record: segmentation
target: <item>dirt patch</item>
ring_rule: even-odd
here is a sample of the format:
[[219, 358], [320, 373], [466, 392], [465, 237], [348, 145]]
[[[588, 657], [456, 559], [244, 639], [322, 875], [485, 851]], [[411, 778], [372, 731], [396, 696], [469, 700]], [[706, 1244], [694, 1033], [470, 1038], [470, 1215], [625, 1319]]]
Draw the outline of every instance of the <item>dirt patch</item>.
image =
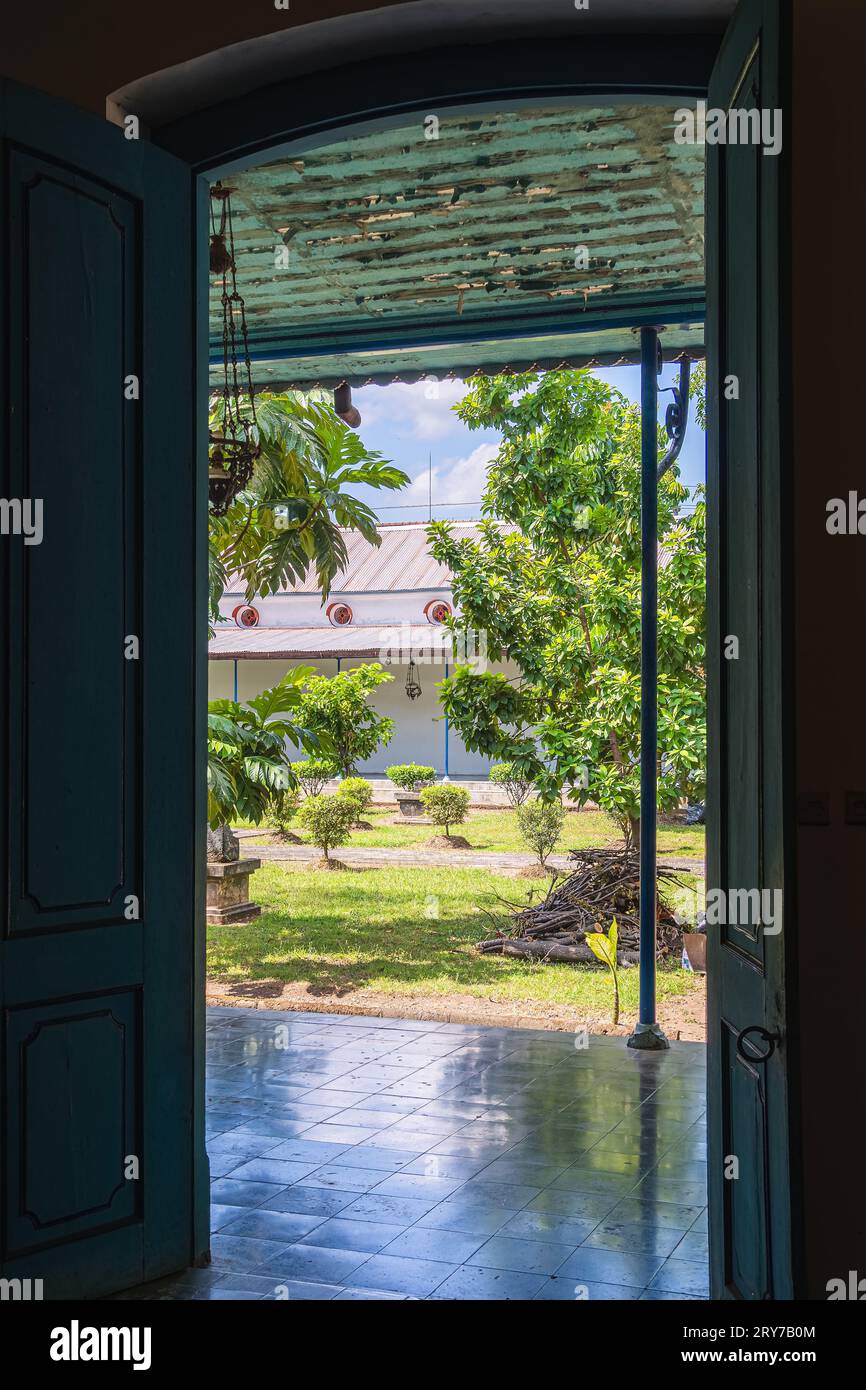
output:
[[532, 864], [522, 868], [517, 872], [516, 877], [527, 879], [541, 879], [546, 878], [551, 879], [557, 876], [557, 871], [549, 868], [544, 868], [538, 864]]
[[[636, 1013], [623, 1013], [619, 1027], [612, 1027], [608, 1011], [594, 1013], [539, 1001], [522, 1001], [517, 1004], [455, 994], [389, 994], [368, 990], [329, 994], [327, 999], [303, 982], [281, 984], [277, 981], [240, 982], [232, 984], [210, 980], [207, 985], [207, 1003], [214, 1006], [348, 1014], [362, 1016], [401, 1018], [573, 1032], [584, 1027], [591, 1033], [627, 1037], [638, 1018]], [[659, 1001], [659, 1021], [669, 1040], [705, 1041], [705, 981], [701, 978], [700, 987], [685, 995], [665, 998]]]
[[424, 843], [423, 848], [439, 850], [468, 850], [472, 848], [468, 841], [462, 836], [456, 835], [452, 836], [440, 835], [436, 835]]

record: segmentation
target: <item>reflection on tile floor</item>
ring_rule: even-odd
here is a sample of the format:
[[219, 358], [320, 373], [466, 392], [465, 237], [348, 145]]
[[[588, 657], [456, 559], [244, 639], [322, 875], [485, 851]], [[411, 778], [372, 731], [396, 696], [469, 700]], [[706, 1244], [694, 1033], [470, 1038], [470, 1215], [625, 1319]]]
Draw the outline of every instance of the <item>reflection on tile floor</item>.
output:
[[566, 1033], [335, 1015], [212, 1008], [208, 1015], [209, 1152], [212, 1182], [212, 1265], [123, 1295], [136, 1298], [341, 1300], [346, 1299], [696, 1299], [708, 1296], [703, 1044], [675, 1043], [667, 1054], [629, 1051], [621, 1039], [593, 1037], [582, 1051]]

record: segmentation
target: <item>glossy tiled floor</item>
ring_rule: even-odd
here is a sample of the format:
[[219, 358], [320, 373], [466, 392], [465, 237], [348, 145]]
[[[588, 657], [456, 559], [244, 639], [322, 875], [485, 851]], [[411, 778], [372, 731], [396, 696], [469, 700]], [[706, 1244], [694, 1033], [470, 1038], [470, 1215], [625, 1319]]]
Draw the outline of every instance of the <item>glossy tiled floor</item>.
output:
[[619, 1039], [592, 1038], [582, 1051], [571, 1034], [332, 1015], [219, 1009], [209, 1011], [209, 1151], [213, 1184], [212, 1265], [125, 1295], [131, 1297], [230, 1299], [693, 1299], [707, 1296], [703, 1045], [677, 1042], [667, 1054], [632, 1052]]

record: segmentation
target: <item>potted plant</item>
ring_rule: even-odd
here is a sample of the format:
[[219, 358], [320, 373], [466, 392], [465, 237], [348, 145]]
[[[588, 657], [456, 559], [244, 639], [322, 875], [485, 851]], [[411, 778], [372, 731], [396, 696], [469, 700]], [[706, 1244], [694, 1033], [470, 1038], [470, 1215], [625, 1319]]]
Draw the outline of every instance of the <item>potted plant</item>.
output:
[[684, 954], [692, 971], [699, 973], [706, 973], [707, 963], [707, 942], [706, 931], [698, 927], [685, 926], [683, 934], [683, 944]]
[[401, 815], [411, 819], [421, 817], [424, 809], [420, 794], [423, 788], [429, 787], [433, 783], [435, 776], [435, 769], [431, 766], [413, 764], [393, 765], [386, 769], [386, 774], [398, 790], [395, 794]]

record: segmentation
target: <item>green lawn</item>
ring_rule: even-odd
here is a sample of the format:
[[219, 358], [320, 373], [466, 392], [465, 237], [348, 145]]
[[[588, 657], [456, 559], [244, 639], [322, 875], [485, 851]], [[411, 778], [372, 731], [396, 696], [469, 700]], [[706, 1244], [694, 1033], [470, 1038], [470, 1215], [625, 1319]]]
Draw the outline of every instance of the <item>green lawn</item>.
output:
[[[515, 812], [511, 810], [481, 810], [470, 812], [468, 820], [453, 832], [463, 835], [473, 849], [481, 851], [529, 852], [520, 836]], [[361, 846], [402, 848], [425, 844], [438, 829], [429, 825], [393, 824], [398, 810], [394, 807], [386, 810], [370, 810], [363, 818], [372, 825], [373, 829], [352, 832], [351, 844]], [[604, 813], [596, 811], [569, 811], [557, 852], [619, 843], [616, 826]], [[658, 853], [702, 858], [704, 851], [704, 827], [660, 824], [658, 830]], [[302, 840], [308, 841], [308, 835], [298, 825], [296, 832]]]
[[[562, 965], [546, 965], [475, 953], [473, 943], [493, 933], [481, 906], [495, 907], [495, 891], [514, 902], [540, 896], [539, 885], [496, 876], [486, 871], [456, 867], [445, 872], [422, 869], [374, 869], [342, 872], [299, 869], [268, 863], [251, 879], [252, 896], [265, 909], [260, 919], [248, 924], [208, 928], [208, 974], [223, 985], [241, 981], [273, 980], [308, 984], [311, 994], [333, 999], [335, 1006], [349, 994], [362, 1003], [364, 991], [394, 995], [462, 995], [497, 1003], [537, 1001], [595, 1012], [609, 1008], [610, 981], [606, 970]], [[695, 978], [678, 968], [659, 970], [659, 1000], [697, 990]], [[632, 1012], [637, 1006], [638, 970], [621, 971], [623, 1010]]]

